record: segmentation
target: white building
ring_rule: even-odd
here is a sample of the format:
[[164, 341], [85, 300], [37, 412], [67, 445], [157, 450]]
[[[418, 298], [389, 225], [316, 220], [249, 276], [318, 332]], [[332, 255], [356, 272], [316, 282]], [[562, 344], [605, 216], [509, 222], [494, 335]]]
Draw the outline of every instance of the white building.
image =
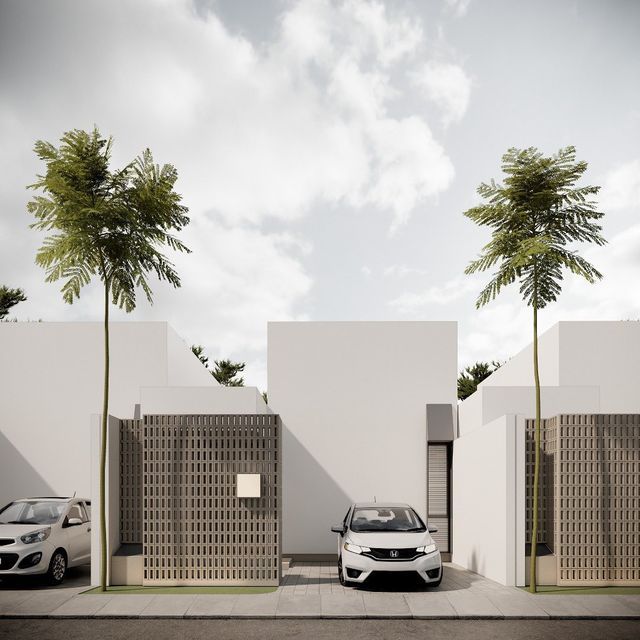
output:
[[[423, 517], [427, 517], [427, 441], [445, 443], [453, 440], [457, 366], [457, 322], [274, 322], [268, 324], [268, 388], [270, 408], [281, 417], [283, 428], [283, 554], [297, 556], [311, 556], [336, 553], [336, 536], [330, 532], [330, 526], [342, 520], [350, 504], [357, 501], [397, 501], [410, 503]], [[442, 534], [446, 534], [447, 514], [438, 513], [442, 518]], [[427, 404], [430, 410], [429, 435], [427, 431]]]
[[[341, 521], [350, 503], [370, 500], [408, 502], [439, 531], [435, 537], [443, 553], [453, 552], [453, 562], [507, 585], [524, 585], [527, 579], [525, 558], [527, 470], [525, 420], [535, 415], [531, 346], [524, 349], [483, 382], [475, 393], [456, 408], [457, 330], [456, 322], [275, 322], [268, 325], [268, 408], [256, 388], [221, 388], [184, 343], [165, 322], [115, 322], [111, 324], [111, 396], [107, 478], [109, 554], [116, 554], [122, 542], [122, 506], [119, 420], [144, 417], [225, 416], [262, 424], [267, 413], [275, 425], [281, 425], [281, 448], [273, 459], [282, 468], [277, 470], [282, 530], [277, 529], [283, 555], [301, 558], [335, 556], [336, 537], [329, 527]], [[0, 323], [0, 503], [25, 496], [74, 494], [98, 499], [99, 419], [102, 401], [103, 349], [102, 323], [46, 323]], [[619, 429], [618, 414], [626, 414], [623, 430], [624, 463], [617, 462], [615, 483], [631, 487], [622, 508], [638, 512], [640, 467], [640, 366], [640, 322], [560, 322], [539, 338], [543, 418], [552, 419], [560, 414], [603, 415], [603, 422], [576, 422], [579, 429], [596, 435], [601, 424]], [[618, 581], [640, 582], [640, 564], [623, 551]], [[625, 532], [640, 546], [640, 519], [621, 519]], [[559, 563], [555, 549], [540, 571], [554, 581]], [[97, 581], [98, 526], [93, 528], [93, 582]], [[574, 451], [594, 446], [580, 440]], [[576, 424], [560, 420], [558, 425], [572, 429]]]
[[[454, 445], [453, 484], [453, 562], [505, 584], [524, 586], [528, 569], [525, 558], [525, 419], [535, 417], [532, 346], [530, 345], [508, 361], [480, 385], [475, 393], [459, 405], [459, 436]], [[560, 414], [640, 414], [640, 322], [611, 321], [607, 322], [559, 322], [539, 338], [542, 418], [551, 418]]]
[[[91, 496], [90, 465], [90, 416], [101, 412], [103, 381], [103, 325], [99, 322], [21, 322], [17, 323], [0, 323], [0, 503], [5, 504], [12, 499], [28, 496], [67, 495]], [[219, 386], [173, 329], [166, 322], [112, 322], [110, 326], [111, 346], [110, 414], [121, 417], [135, 417], [140, 402], [157, 406], [159, 400], [152, 390], [141, 392], [144, 387], [200, 386], [218, 391]]]

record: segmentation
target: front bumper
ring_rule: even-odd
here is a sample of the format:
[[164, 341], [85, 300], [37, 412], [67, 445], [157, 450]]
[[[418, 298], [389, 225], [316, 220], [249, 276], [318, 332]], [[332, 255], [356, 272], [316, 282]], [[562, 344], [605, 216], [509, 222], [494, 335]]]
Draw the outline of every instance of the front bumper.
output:
[[[425, 555], [409, 561], [401, 560], [388, 561], [376, 560], [362, 554], [358, 554], [342, 549], [342, 563], [346, 580], [355, 583], [362, 583], [374, 572], [416, 572], [426, 584], [437, 582], [442, 574], [442, 562], [440, 552], [437, 550], [431, 554]], [[349, 575], [348, 569], [360, 571], [358, 576], [354, 577], [353, 573]], [[429, 577], [428, 572], [433, 574]]]
[[[7, 576], [32, 575], [47, 573], [49, 564], [54, 548], [48, 540], [31, 544], [25, 544], [18, 540], [15, 544], [6, 545], [0, 546], [0, 578]], [[35, 564], [29, 563], [29, 566], [20, 566], [23, 561], [28, 562], [27, 559], [33, 556], [33, 554], [40, 554], [40, 560]]]

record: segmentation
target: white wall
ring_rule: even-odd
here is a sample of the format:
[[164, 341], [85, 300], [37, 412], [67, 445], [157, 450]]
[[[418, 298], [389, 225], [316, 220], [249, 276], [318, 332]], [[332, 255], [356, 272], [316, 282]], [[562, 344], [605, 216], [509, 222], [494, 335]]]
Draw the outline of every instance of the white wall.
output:
[[516, 416], [507, 414], [454, 441], [453, 464], [453, 554], [452, 559], [454, 563], [506, 585], [516, 585], [524, 571], [524, 423], [517, 428]]
[[141, 415], [174, 414], [262, 414], [270, 412], [257, 388], [253, 387], [226, 387], [221, 385], [213, 387], [143, 387], [140, 392]]
[[457, 324], [453, 322], [275, 322], [268, 325], [268, 386], [270, 407], [283, 420], [283, 553], [288, 554], [326, 554], [336, 552], [336, 536], [329, 531], [331, 525], [341, 521], [351, 502], [376, 499], [409, 502], [425, 517], [426, 499], [426, 403], [456, 403], [457, 343]]
[[[531, 386], [485, 386], [459, 405], [459, 419], [461, 436], [506, 414], [516, 414], [531, 418], [535, 416], [535, 388]], [[544, 419], [563, 413], [599, 413], [601, 405], [600, 400], [600, 387], [596, 386], [575, 387], [571, 386], [559, 387], [541, 387], [541, 414]]]
[[[640, 366], [640, 322], [607, 321], [587, 322], [559, 322], [540, 337], [541, 392], [542, 416], [549, 417], [562, 413], [640, 413]], [[459, 405], [459, 431], [461, 436], [501, 415], [513, 413], [533, 418], [535, 407], [532, 360], [532, 347], [529, 345], [481, 383], [475, 393]]]
[[[110, 415], [107, 424], [107, 458], [105, 478], [105, 501], [108, 506], [106, 512], [107, 548], [107, 585], [111, 584], [111, 558], [113, 554], [120, 546], [120, 504], [119, 500], [120, 484], [120, 420]], [[100, 584], [101, 553], [100, 506], [100, 462], [101, 440], [101, 417], [98, 413], [90, 417], [89, 429], [91, 453], [90, 478], [92, 501], [91, 558], [91, 584], [95, 586]]]
[[616, 321], [578, 322], [559, 322], [560, 340], [560, 385], [592, 385], [600, 387], [600, 413], [640, 413], [640, 321]]
[[219, 384], [206, 368], [202, 365], [192, 351], [190, 346], [176, 333], [170, 325], [165, 325], [167, 332], [167, 386], [203, 386], [209, 388], [220, 388]]
[[[529, 386], [533, 384], [533, 351], [532, 344], [529, 345], [509, 359], [506, 363], [479, 385], [480, 388], [487, 386]], [[554, 386], [560, 384], [559, 361], [559, 347], [560, 335], [559, 324], [556, 324], [539, 336], [538, 347], [540, 380], [543, 386]]]
[[[0, 370], [0, 503], [29, 495], [82, 495], [91, 497], [89, 416], [102, 410], [103, 343], [102, 322], [0, 323], [0, 352], [2, 359]], [[169, 372], [175, 369], [188, 384], [216, 386], [216, 382], [186, 346], [180, 352], [166, 322], [112, 322], [111, 327], [111, 358], [110, 413], [118, 417], [133, 417], [142, 386], [166, 386], [169, 382]], [[177, 375], [170, 375], [174, 383]]]

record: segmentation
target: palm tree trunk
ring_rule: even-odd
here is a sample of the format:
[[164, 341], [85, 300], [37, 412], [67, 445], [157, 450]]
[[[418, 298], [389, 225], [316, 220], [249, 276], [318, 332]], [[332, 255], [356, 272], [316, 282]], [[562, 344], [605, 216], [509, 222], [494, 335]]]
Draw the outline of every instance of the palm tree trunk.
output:
[[539, 481], [540, 459], [541, 398], [538, 357], [537, 307], [534, 301], [533, 310], [533, 360], [535, 387], [535, 402], [536, 406], [534, 434], [534, 467], [532, 517], [531, 551], [530, 556], [530, 592], [536, 593], [536, 566], [538, 522]]
[[100, 473], [100, 534], [101, 550], [100, 583], [101, 591], [106, 591], [107, 581], [107, 542], [106, 519], [106, 465], [107, 431], [109, 388], [109, 285], [108, 279], [105, 283], [104, 312], [104, 373], [103, 404], [101, 430]]

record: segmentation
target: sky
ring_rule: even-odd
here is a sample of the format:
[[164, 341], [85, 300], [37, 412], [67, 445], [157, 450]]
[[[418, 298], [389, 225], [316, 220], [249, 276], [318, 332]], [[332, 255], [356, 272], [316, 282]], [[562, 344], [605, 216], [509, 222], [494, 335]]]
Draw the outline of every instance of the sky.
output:
[[183, 284], [178, 291], [157, 282], [153, 307], [141, 296], [134, 313], [114, 312], [114, 319], [169, 321], [188, 344], [202, 344], [210, 357], [246, 361], [246, 382], [266, 390], [266, 330], [268, 320], [458, 320], [460, 368], [479, 360], [506, 360], [531, 341], [531, 314], [513, 289], [478, 311], [474, 299], [490, 275], [464, 276], [464, 269], [489, 239], [487, 230], [473, 225], [462, 213], [481, 201], [475, 191], [480, 182], [500, 178], [500, 158], [508, 148], [536, 146], [547, 155], [574, 144], [579, 158], [590, 163], [582, 183], [603, 186], [598, 198], [607, 246], [580, 248], [605, 276], [593, 286], [567, 276], [560, 300], [540, 314], [542, 331], [560, 320], [638, 320], [640, 309], [640, 1], [539, 0], [535, 2], [507, 0], [142, 0], [130, 1], [0, 0], [0, 284], [24, 288], [29, 300], [13, 309], [18, 320], [100, 320], [102, 312], [100, 285], [88, 286], [74, 305], [63, 303], [58, 284], [47, 284], [33, 257], [43, 238], [31, 228], [25, 205], [34, 194], [26, 188], [43, 169], [32, 150], [38, 138], [56, 143], [65, 130], [98, 128], [114, 138], [113, 166], [122, 166], [149, 146], [157, 162], [174, 164], [179, 174], [177, 186], [192, 220], [181, 236], [193, 253], [173, 256]]

